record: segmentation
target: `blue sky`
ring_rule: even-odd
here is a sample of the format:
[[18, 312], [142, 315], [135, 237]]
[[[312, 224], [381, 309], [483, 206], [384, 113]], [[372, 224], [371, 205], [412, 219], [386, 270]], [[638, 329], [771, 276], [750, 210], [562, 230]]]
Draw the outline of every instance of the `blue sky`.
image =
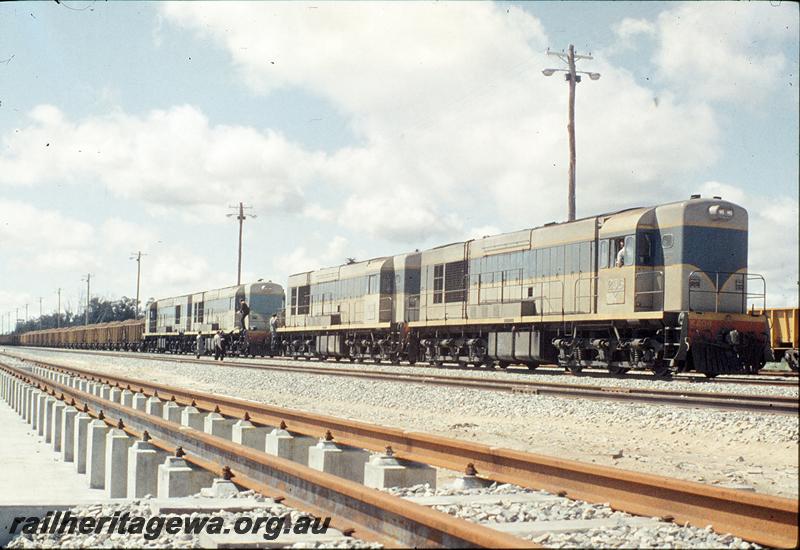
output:
[[750, 270], [767, 275], [770, 305], [796, 304], [798, 271], [798, 8], [792, 3], [531, 2], [469, 3], [217, 3], [97, 2], [75, 1], [0, 4], [0, 315], [28, 303], [33, 317], [42, 295], [45, 312], [55, 309], [55, 289], [64, 288], [63, 301], [77, 311], [83, 291], [82, 274], [93, 273], [92, 293], [112, 298], [135, 294], [135, 265], [129, 253], [143, 249], [143, 300], [235, 283], [237, 229], [226, 208], [243, 200], [259, 215], [245, 223], [244, 278], [284, 281], [290, 272], [340, 263], [347, 257], [366, 258], [564, 219], [565, 213], [567, 88], [561, 77], [544, 78], [540, 70], [560, 63], [544, 52], [574, 43], [580, 54], [591, 51], [595, 58], [578, 67], [602, 73], [602, 79], [580, 83], [577, 97], [578, 215], [681, 199], [691, 193], [722, 194], [751, 211]]

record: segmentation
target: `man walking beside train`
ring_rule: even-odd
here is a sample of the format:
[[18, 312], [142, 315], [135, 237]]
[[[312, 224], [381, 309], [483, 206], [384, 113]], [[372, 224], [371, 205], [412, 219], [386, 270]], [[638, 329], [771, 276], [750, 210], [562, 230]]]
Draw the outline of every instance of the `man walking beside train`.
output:
[[213, 340], [214, 354], [214, 359], [222, 361], [224, 358], [225, 352], [224, 347], [224, 343], [221, 330], [218, 330], [214, 336]]
[[201, 331], [198, 330], [198, 333], [196, 337], [196, 357], [199, 359], [201, 355], [204, 355], [205, 351], [205, 342]]

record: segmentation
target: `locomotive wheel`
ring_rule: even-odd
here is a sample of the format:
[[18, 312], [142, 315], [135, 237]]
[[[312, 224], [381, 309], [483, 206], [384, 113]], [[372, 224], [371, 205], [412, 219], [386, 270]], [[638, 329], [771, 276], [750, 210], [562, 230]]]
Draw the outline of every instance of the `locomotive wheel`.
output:
[[500, 361], [498, 364], [498, 366], [502, 369], [506, 369], [509, 365], [510, 363], [506, 361]]

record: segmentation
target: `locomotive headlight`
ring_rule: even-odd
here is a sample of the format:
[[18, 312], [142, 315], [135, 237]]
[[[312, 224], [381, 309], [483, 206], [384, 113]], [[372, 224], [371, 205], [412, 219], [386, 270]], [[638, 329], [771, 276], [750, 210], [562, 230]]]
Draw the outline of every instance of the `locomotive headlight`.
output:
[[711, 205], [708, 209], [709, 216], [716, 219], [720, 219], [727, 220], [733, 218], [734, 212], [732, 208], [727, 208], [720, 205]]

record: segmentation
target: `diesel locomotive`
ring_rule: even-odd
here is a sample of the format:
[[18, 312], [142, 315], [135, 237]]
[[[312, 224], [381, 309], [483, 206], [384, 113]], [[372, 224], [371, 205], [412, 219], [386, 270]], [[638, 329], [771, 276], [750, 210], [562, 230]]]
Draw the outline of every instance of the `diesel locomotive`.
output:
[[451, 244], [430, 249], [290, 275], [284, 325], [280, 331], [280, 351], [287, 356], [357, 361], [455, 362], [477, 366], [523, 364], [531, 368], [555, 362], [576, 373], [586, 367], [601, 367], [618, 374], [635, 367], [653, 370], [657, 375], [692, 370], [711, 376], [723, 373], [754, 373], [771, 359], [767, 318], [747, 309], [765, 306], [765, 282], [762, 276], [747, 272], [748, 217], [746, 209], [718, 197], [702, 198], [695, 194], [688, 200], [655, 206], [635, 208]]
[[[148, 306], [144, 321], [34, 332], [22, 335], [22, 344], [184, 353], [193, 352], [198, 331], [210, 338], [219, 329], [227, 335], [230, 351], [240, 355], [269, 355], [353, 361], [431, 363], [454, 362], [479, 366], [523, 364], [532, 369], [543, 363], [556, 363], [576, 373], [587, 367], [600, 367], [618, 375], [632, 368], [648, 368], [658, 375], [692, 370], [714, 376], [724, 373], [756, 373], [772, 356], [768, 318], [764, 314], [766, 289], [763, 277], [747, 271], [748, 217], [746, 209], [718, 197], [704, 198], [694, 194], [690, 199], [656, 206], [634, 208], [432, 248], [290, 275], [285, 300], [281, 285], [260, 282], [160, 300]], [[241, 332], [239, 304], [243, 297], [250, 307], [249, 331]], [[274, 340], [268, 330], [268, 318], [278, 311], [282, 322]]]
[[[205, 350], [212, 349], [211, 340], [215, 332], [221, 331], [225, 334], [229, 350], [249, 354], [262, 349], [268, 337], [268, 325], [271, 315], [283, 309], [284, 294], [282, 286], [271, 282], [259, 282], [234, 286], [159, 300], [149, 304], [145, 316], [143, 339], [141, 346], [143, 351], [158, 352], [187, 353], [195, 350], [197, 333], [203, 334]], [[240, 304], [243, 299], [250, 309], [247, 325], [249, 330], [242, 332]]]

